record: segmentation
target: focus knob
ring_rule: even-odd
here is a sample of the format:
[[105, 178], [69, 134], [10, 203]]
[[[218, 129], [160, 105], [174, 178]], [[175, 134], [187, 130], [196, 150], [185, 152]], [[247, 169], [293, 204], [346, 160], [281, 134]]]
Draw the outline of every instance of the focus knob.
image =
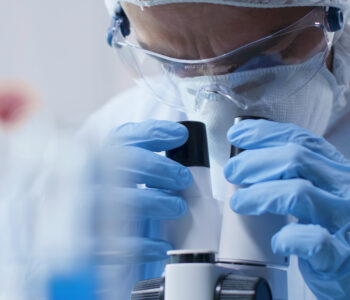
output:
[[256, 277], [242, 276], [231, 274], [220, 277], [218, 280], [216, 286], [214, 300], [272, 300], [272, 296], [270, 288], [266, 280], [262, 278]]
[[131, 300], [164, 300], [164, 286], [165, 280], [162, 276], [162, 278], [150, 279], [151, 280], [140, 281], [136, 283], [132, 292], [131, 293]]

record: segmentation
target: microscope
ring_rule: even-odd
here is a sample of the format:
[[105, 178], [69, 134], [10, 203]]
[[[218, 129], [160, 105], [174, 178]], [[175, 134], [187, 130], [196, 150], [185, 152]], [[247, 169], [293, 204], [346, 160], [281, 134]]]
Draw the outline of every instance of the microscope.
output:
[[[138, 282], [131, 293], [131, 300], [272, 300], [288, 300], [287, 279], [287, 269], [290, 258], [274, 254], [271, 249], [270, 243], [272, 236], [284, 226], [288, 221], [287, 217], [268, 214], [260, 216], [241, 216], [232, 211], [229, 204], [231, 196], [240, 187], [232, 185], [224, 203], [223, 213], [219, 211], [217, 201], [213, 196], [211, 187], [209, 155], [205, 125], [201, 122], [187, 121], [182, 123], [189, 130], [189, 139], [182, 147], [166, 152], [168, 157], [188, 167], [193, 175], [193, 186], [181, 194], [188, 203], [188, 213], [184, 218], [164, 224], [164, 238], [173, 244], [175, 250], [167, 252], [170, 258], [166, 266], [162, 277]], [[231, 156], [237, 155], [243, 150], [232, 147]], [[251, 119], [256, 117], [237, 117], [235, 123], [247, 118]]]

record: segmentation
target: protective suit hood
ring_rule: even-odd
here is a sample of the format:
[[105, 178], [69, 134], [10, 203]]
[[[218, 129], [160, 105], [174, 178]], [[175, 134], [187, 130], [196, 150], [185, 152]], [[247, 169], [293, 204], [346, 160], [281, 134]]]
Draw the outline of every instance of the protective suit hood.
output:
[[[344, 11], [348, 10], [350, 5], [350, 0], [122, 0], [122, 1], [131, 3], [139, 6], [143, 6], [147, 7], [165, 4], [178, 3], [184, 3], [188, 2], [193, 3], [205, 3], [220, 4], [238, 6], [245, 7], [268, 8], [288, 7], [303, 6], [328, 6], [341, 8]], [[113, 14], [119, 2], [118, 0], [105, 0], [106, 5], [110, 13]]]

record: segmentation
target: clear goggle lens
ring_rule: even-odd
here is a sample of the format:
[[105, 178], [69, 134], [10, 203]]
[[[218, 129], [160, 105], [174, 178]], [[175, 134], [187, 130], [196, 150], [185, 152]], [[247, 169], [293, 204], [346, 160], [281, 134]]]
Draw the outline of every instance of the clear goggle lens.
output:
[[334, 33], [328, 31], [325, 22], [324, 10], [320, 8], [315, 8], [304, 17], [290, 26], [271, 35], [219, 56], [200, 60], [186, 60], [168, 57], [142, 48], [132, 34], [125, 39], [120, 31], [116, 30], [112, 41], [123, 61], [134, 70], [137, 80], [151, 89], [156, 98], [166, 104], [181, 111], [198, 111], [203, 101], [220, 97], [235, 104], [240, 110], [245, 110], [259, 99], [280, 95], [281, 100], [289, 97], [305, 86], [317, 73], [324, 65], [334, 39]]

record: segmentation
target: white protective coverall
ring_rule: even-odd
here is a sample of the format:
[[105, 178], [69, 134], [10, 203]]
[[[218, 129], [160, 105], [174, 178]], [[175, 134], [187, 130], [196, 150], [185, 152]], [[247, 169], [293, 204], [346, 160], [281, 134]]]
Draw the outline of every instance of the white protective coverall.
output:
[[[102, 143], [110, 131], [116, 127], [127, 122], [139, 122], [151, 119], [178, 121], [187, 120], [186, 114], [175, 110], [168, 106], [157, 101], [154, 96], [147, 87], [139, 85], [119, 95], [112, 99], [101, 109], [91, 116], [91, 117], [82, 128], [80, 133], [87, 142], [94, 146]], [[324, 137], [336, 147], [341, 152], [350, 160], [350, 42], [350, 18], [346, 18], [346, 23], [344, 31], [342, 35], [335, 45], [334, 50], [333, 73], [337, 80], [339, 94], [333, 104], [332, 116]], [[272, 7], [301, 6], [305, 5], [312, 6], [337, 6], [343, 8], [346, 12], [350, 5], [350, 1], [346, 0], [273, 0], [269, 1], [251, 0], [233, 0], [229, 1], [217, 0], [202, 2], [219, 3], [228, 2], [232, 5], [256, 7]], [[296, 258], [292, 258], [288, 278], [289, 299], [314, 299], [314, 297], [305, 284], [300, 273], [299, 274]], [[215, 158], [211, 158], [211, 165], [213, 184], [214, 197], [218, 200], [218, 205], [222, 205], [223, 199], [226, 195], [224, 189], [226, 183], [223, 173], [222, 166], [215, 162]], [[116, 1], [106, 1], [111, 15], [114, 12]], [[150, 0], [137, 0], [139, 6], [140, 5], [148, 6], [154, 1]], [[162, 3], [162, 0], [153, 2]]]

